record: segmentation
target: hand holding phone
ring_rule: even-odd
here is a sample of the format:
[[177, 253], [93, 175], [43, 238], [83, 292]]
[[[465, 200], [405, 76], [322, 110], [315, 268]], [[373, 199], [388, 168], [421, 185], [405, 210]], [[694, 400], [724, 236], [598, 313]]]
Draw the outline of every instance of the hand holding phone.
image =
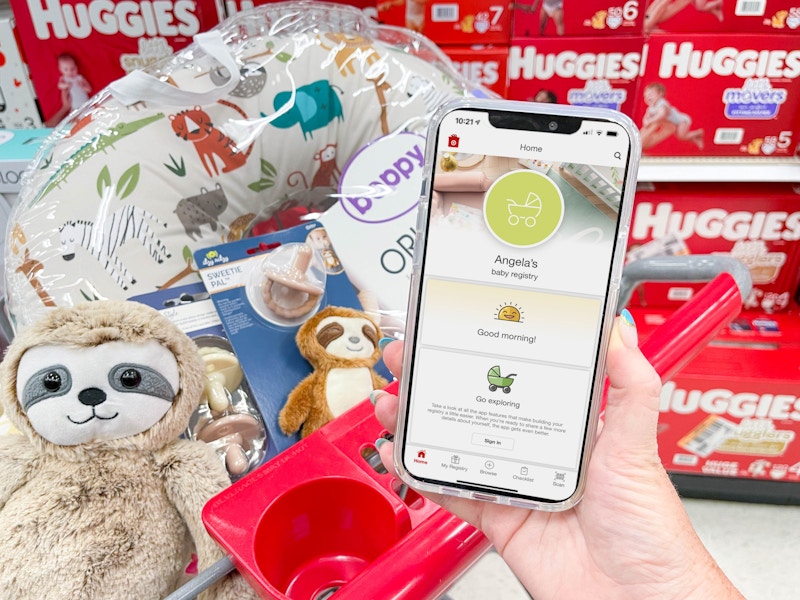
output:
[[[611, 334], [606, 365], [610, 384], [603, 426], [587, 470], [587, 491], [582, 502], [568, 510], [552, 513], [453, 496], [429, 496], [457, 516], [480, 528], [532, 596], [539, 600], [592, 597], [682, 599], [698, 597], [732, 600], [744, 600], [711, 558], [694, 531], [682, 503], [659, 460], [656, 441], [660, 382], [659, 376], [638, 349], [636, 327], [625, 312]], [[382, 391], [373, 392], [376, 417], [390, 433], [396, 431], [399, 398]], [[383, 358], [387, 367], [398, 376], [402, 373], [403, 343], [397, 341], [384, 347]], [[392, 469], [393, 444], [382, 438], [375, 443], [387, 468]]]
[[575, 505], [582, 495], [601, 401], [606, 349], [615, 311], [640, 149], [637, 130], [626, 116], [610, 110], [496, 100], [469, 99], [448, 104], [437, 111], [430, 124], [426, 150], [427, 178], [420, 213], [406, 331], [395, 462], [400, 478], [417, 489], [530, 508], [561, 511]]

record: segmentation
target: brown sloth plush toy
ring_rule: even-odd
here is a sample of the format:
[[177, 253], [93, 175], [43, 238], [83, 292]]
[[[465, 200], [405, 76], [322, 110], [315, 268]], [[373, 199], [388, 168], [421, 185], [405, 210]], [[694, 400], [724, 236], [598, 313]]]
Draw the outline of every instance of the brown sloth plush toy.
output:
[[[231, 482], [212, 448], [204, 443], [180, 439], [202, 394], [204, 366], [195, 343], [156, 310], [132, 301], [99, 301], [50, 311], [41, 320], [21, 330], [10, 345], [0, 368], [0, 401], [10, 422], [22, 433], [0, 436], [0, 598], [20, 600], [154, 600], [163, 598], [180, 585], [193, 551], [201, 571], [224, 556], [208, 534], [201, 521], [202, 506]], [[241, 576], [233, 572], [202, 594], [200, 598], [234, 600], [257, 597]]]
[[319, 312], [301, 326], [296, 335], [296, 342], [300, 352], [311, 364], [314, 370], [293, 389], [279, 415], [279, 426], [288, 435], [295, 433], [302, 427], [301, 436], [305, 437], [365, 399], [374, 390], [386, 386], [388, 382], [372, 369], [382, 356], [378, 344], [382, 334], [376, 323], [365, 314], [352, 308], [329, 306]]

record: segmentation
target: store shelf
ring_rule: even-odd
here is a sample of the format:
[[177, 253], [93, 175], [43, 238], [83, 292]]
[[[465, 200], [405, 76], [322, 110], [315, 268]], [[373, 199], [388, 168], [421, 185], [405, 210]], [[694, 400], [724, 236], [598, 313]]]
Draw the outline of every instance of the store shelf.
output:
[[642, 157], [638, 177], [639, 182], [751, 182], [755, 181], [768, 182], [800, 182], [800, 158], [771, 159], [767, 158], [711, 158], [689, 157]]

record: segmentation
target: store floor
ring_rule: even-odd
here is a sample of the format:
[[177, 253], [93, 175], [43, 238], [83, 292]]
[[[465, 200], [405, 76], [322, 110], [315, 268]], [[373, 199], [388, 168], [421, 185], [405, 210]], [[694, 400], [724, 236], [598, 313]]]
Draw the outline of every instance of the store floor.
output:
[[[796, 565], [800, 546], [800, 506], [782, 506], [689, 499], [683, 502], [700, 537], [723, 570], [748, 600], [797, 600], [800, 587], [800, 568]], [[496, 553], [489, 552], [451, 588], [447, 595], [449, 600], [530, 600], [529, 596]]]

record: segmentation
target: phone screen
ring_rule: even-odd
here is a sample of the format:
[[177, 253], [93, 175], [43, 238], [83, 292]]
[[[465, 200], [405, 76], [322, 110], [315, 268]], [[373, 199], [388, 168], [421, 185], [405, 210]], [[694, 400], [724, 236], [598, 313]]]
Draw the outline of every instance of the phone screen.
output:
[[614, 261], [620, 237], [620, 215], [632, 142], [627, 129], [613, 120], [537, 115], [535, 126], [525, 125], [528, 114], [460, 107], [444, 115], [436, 132], [435, 160], [430, 177], [426, 230], [419, 253], [415, 321], [407, 346], [411, 345], [411, 364], [404, 381], [407, 397], [402, 466], [415, 479], [437, 485], [544, 502], [563, 502], [576, 492], [583, 458], [592, 398], [598, 399], [603, 373], [597, 370], [616, 295]]

